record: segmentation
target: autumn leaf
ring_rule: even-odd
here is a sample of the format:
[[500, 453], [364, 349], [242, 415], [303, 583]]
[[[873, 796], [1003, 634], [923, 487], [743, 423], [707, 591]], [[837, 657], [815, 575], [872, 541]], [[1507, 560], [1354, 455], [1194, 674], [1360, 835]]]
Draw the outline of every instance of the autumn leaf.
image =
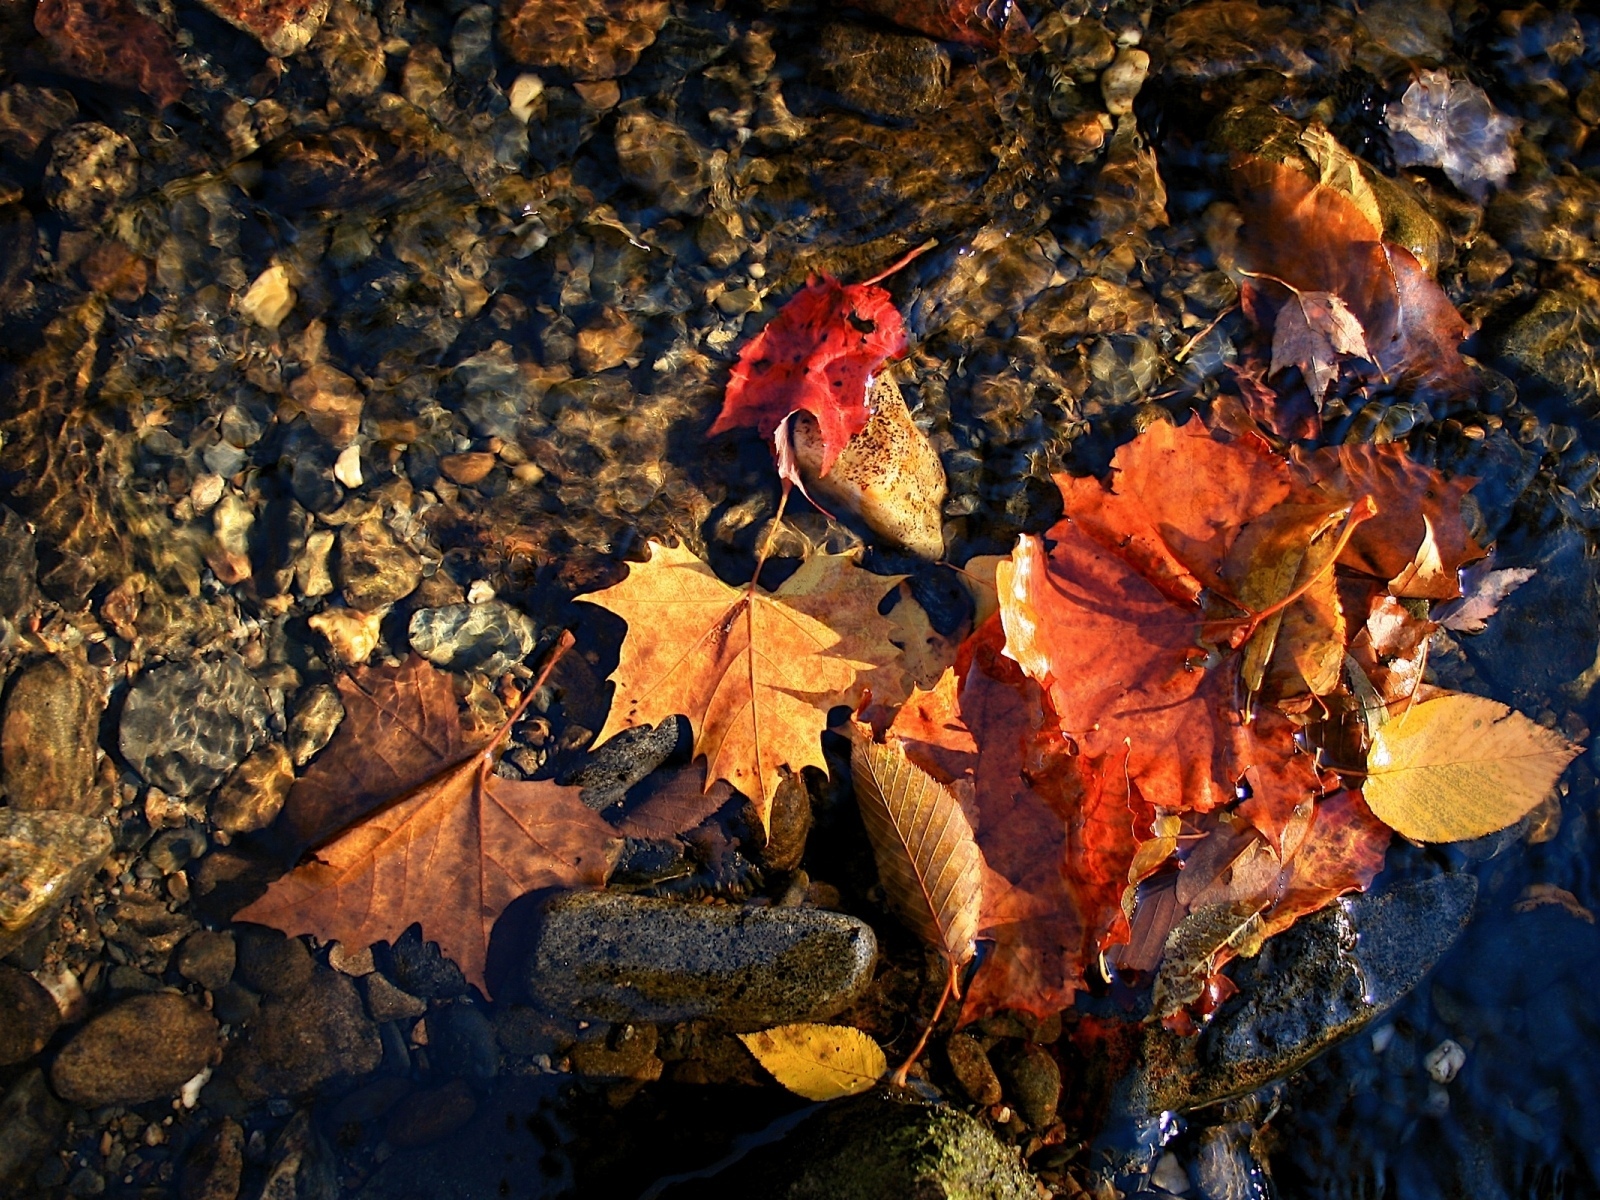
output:
[[877, 1043], [861, 1031], [847, 1026], [801, 1023], [737, 1035], [761, 1065], [786, 1089], [812, 1101], [825, 1101], [859, 1094], [874, 1087], [887, 1069], [886, 1057]]
[[902, 575], [878, 575], [861, 568], [859, 550], [840, 554], [812, 553], [777, 591], [784, 604], [831, 628], [840, 639], [831, 652], [839, 657], [872, 665], [872, 669], [859, 676], [849, 687], [825, 698], [825, 703], [855, 706], [865, 688], [876, 702], [891, 707], [900, 703], [910, 692], [913, 685], [902, 646], [895, 641], [904, 631], [917, 629], [915, 614], [923, 611], [913, 600], [902, 599], [895, 609], [907, 608], [898, 621], [882, 616], [878, 610], [888, 592], [895, 590], [908, 576]]
[[180, 99], [190, 86], [177, 61], [172, 39], [162, 26], [145, 15], [129, 0], [41, 0], [34, 14], [34, 27], [48, 42], [55, 57], [69, 71], [100, 83], [141, 91], [163, 108]]
[[822, 440], [819, 472], [826, 475], [844, 446], [869, 420], [868, 387], [871, 378], [887, 360], [904, 354], [908, 344], [903, 321], [888, 292], [871, 282], [846, 286], [827, 274], [812, 278], [741, 351], [731, 373], [722, 409], [708, 433], [712, 436], [743, 425], [756, 428], [766, 440], [790, 414], [801, 409], [815, 417]]
[[[308, 934], [358, 947], [396, 938], [414, 922], [460, 965], [468, 980], [487, 991], [484, 974], [490, 931], [509, 903], [540, 887], [601, 886], [610, 870], [614, 831], [578, 799], [577, 790], [545, 782], [513, 782], [491, 775], [495, 752], [509, 725], [494, 740], [463, 758], [435, 760], [434, 771], [317, 849], [315, 857], [272, 884], [265, 895], [236, 914], [236, 919], [269, 925], [291, 935]], [[410, 664], [400, 670], [418, 687], [383, 685], [368, 672], [369, 690], [393, 699], [380, 737], [359, 747], [364, 759], [378, 769], [391, 754], [410, 771], [436, 733], [444, 746], [459, 741], [459, 724], [428, 710], [425, 698], [436, 695], [435, 668]], [[334, 781], [344, 775], [342, 759], [355, 752], [348, 741], [328, 767], [313, 766], [310, 777], [326, 769]]]
[[1271, 375], [1292, 365], [1299, 368], [1312, 396], [1319, 404], [1338, 374], [1339, 356], [1371, 357], [1362, 326], [1343, 300], [1331, 292], [1294, 292], [1278, 311], [1272, 344]]
[[295, 852], [316, 844], [388, 800], [411, 791], [447, 765], [463, 761], [468, 755], [450, 675], [414, 654], [398, 667], [359, 667], [335, 680], [346, 713], [333, 739], [309, 771], [294, 783], [279, 822]]
[[1455, 632], [1470, 634], [1482, 633], [1486, 628], [1488, 619], [1496, 613], [1501, 602], [1514, 591], [1538, 573], [1536, 568], [1484, 569], [1481, 564], [1463, 572], [1463, 597], [1436, 610], [1434, 615], [1440, 625]]
[[677, 769], [657, 771], [636, 786], [643, 794], [613, 823], [620, 836], [644, 839], [664, 839], [694, 829], [722, 808], [733, 796], [733, 790], [724, 780], [705, 787], [705, 765], [697, 762]]
[[[1370, 497], [1377, 506], [1377, 515], [1357, 529], [1340, 555], [1341, 564], [1390, 583], [1390, 591], [1399, 596], [1447, 600], [1460, 594], [1456, 576], [1462, 565], [1485, 555], [1468, 528], [1462, 503], [1476, 480], [1470, 477], [1447, 478], [1438, 471], [1412, 460], [1401, 445], [1378, 445], [1342, 445], [1293, 456], [1297, 469], [1306, 481], [1334, 495], [1349, 498]], [[1417, 569], [1418, 559], [1431, 532], [1435, 560], [1425, 572]]]
[[910, 761], [899, 746], [878, 744], [858, 725], [853, 741], [852, 771], [857, 799], [878, 866], [879, 877], [892, 908], [915, 933], [946, 960], [952, 979], [973, 956], [981, 901], [981, 857], [971, 827], [953, 790]]
[[1423, 842], [1461, 841], [1484, 836], [1514, 824], [1545, 799], [1578, 750], [1561, 735], [1486, 697], [1455, 693], [1423, 702], [1379, 729], [1368, 754], [1368, 778], [1363, 793], [1374, 814], [1404, 836]]
[[[1458, 350], [1469, 329], [1447, 297], [1409, 250], [1383, 240], [1381, 228], [1347, 194], [1319, 182], [1294, 166], [1255, 157], [1240, 157], [1233, 163], [1233, 177], [1245, 223], [1240, 242], [1245, 266], [1258, 276], [1272, 278], [1301, 293], [1331, 293], [1340, 299], [1363, 329], [1371, 358], [1387, 378], [1404, 378], [1454, 393], [1473, 390], [1473, 378]], [[1245, 290], [1260, 294], [1279, 286], [1250, 279]], [[1288, 297], [1280, 288], [1270, 303], [1282, 304]]]
[[1015, 53], [1031, 49], [1035, 43], [1019, 8], [1006, 0], [863, 0], [855, 6], [902, 26], [934, 37], [992, 49], [1003, 46]]
[[[872, 575], [850, 562], [829, 563], [769, 594], [754, 586], [738, 590], [724, 583], [690, 551], [651, 542], [649, 560], [631, 565], [621, 584], [577, 598], [611, 611], [629, 623], [618, 665], [610, 677], [616, 689], [607, 720], [596, 741], [603, 743], [619, 731], [681, 714], [692, 723], [694, 756], [707, 758], [706, 787], [723, 779], [752, 800], [764, 829], [784, 768], [797, 774], [805, 765], [827, 770], [820, 743], [830, 704], [851, 694], [862, 675], [886, 665], [899, 650], [873, 633], [867, 617], [846, 636], [802, 609], [821, 593], [861, 607], [874, 587], [879, 601], [899, 579]], [[831, 579], [816, 579], [816, 572], [831, 573]]]

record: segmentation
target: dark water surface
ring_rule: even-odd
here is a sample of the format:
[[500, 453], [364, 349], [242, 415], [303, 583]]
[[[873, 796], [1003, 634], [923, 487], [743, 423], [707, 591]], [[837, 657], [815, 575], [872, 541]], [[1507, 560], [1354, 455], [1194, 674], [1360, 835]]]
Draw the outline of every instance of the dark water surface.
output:
[[[1225, 270], [1229, 154], [1288, 156], [1317, 122], [1370, 166], [1389, 238], [1415, 251], [1470, 322], [1474, 385], [1465, 395], [1344, 377], [1325, 400], [1320, 443], [1402, 441], [1420, 461], [1475, 478], [1473, 524], [1497, 565], [1539, 569], [1480, 635], [1437, 638], [1429, 669], [1441, 685], [1491, 695], [1580, 740], [1595, 722], [1600, 622], [1594, 543], [1600, 523], [1600, 20], [1580, 5], [1378, 0], [1372, 4], [1022, 4], [1030, 39], [984, 8], [970, 45], [832, 3], [677, 0], [337, 0], [295, 40], [269, 3], [240, 29], [231, 0], [0, 0], [0, 668], [6, 674], [4, 813], [74, 813], [113, 832], [62, 911], [4, 945], [16, 1029], [0, 1067], [0, 1183], [16, 1196], [401, 1197], [716, 1195], [747, 1148], [782, 1142], [806, 1104], [774, 1087], [727, 1034], [688, 1026], [579, 1028], [543, 1017], [508, 990], [491, 1002], [412, 933], [368, 959], [229, 921], [273, 869], [275, 803], [333, 733], [340, 666], [406, 656], [414, 612], [494, 599], [514, 607], [484, 645], [574, 626], [579, 645], [500, 768], [511, 777], [575, 779], [602, 722], [622, 625], [571, 597], [616, 582], [647, 539], [686, 541], [728, 579], [747, 579], [779, 494], [769, 452], [753, 430], [707, 439], [735, 353], [814, 272], [865, 279], [928, 240], [936, 244], [886, 283], [912, 332], [901, 388], [944, 465], [946, 562], [1002, 552], [1060, 516], [1053, 472], [1100, 472], [1136, 430], [1248, 395], [1237, 369], [1266, 353]], [[1595, 775], [1586, 753], [1527, 822], [1475, 844], [1393, 848], [1375, 891], [1453, 871], [1477, 876], [1476, 914], [1461, 941], [1405, 1001], [1283, 1082], [1180, 1119], [1145, 1188], [1216, 1199], [1600, 1196], [1600, 944]], [[656, 895], [838, 906], [873, 925], [884, 956], [870, 993], [843, 1017], [903, 1054], [932, 1000], [921, 950], [884, 908], [859, 822], [839, 772], [813, 784], [805, 859], [780, 865], [733, 804], [689, 842], [633, 848], [619, 883]], [[1010, 1067], [1002, 1105], [969, 1104], [941, 1051], [921, 1086], [987, 1121], [1056, 1196], [1101, 1196], [1089, 1171], [1093, 1074], [1062, 1042], [1063, 1119], [1028, 1127]], [[1453, 157], [1414, 163], [1384, 117], [1427, 70], [1475, 85], [1438, 135]], [[869, 543], [867, 566], [907, 574], [936, 631], [954, 635], [972, 615], [955, 573]], [[492, 723], [500, 673], [461, 630], [448, 631], [458, 696]], [[73, 1086], [57, 1063], [85, 1019], [129, 1012], [127, 1036]], [[212, 1015], [222, 1061], [188, 1053], [171, 1011], [126, 1002], [178, 992]], [[796, 500], [773, 565], [858, 536]], [[9, 824], [3, 870], [84, 855], [82, 828], [61, 844]], [[1062, 1034], [1000, 1016], [980, 1029], [997, 1063]], [[612, 780], [688, 759], [671, 734]], [[53, 993], [62, 1014], [39, 1010], [25, 974]]]

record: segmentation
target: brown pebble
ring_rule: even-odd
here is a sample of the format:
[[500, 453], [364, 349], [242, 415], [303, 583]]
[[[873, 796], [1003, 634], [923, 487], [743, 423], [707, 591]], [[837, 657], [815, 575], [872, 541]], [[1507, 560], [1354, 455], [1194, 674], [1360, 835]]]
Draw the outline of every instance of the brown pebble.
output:
[[181, 1086], [216, 1058], [217, 1023], [214, 1017], [178, 994], [164, 992], [137, 996], [124, 1001], [92, 1020], [69, 1041], [52, 1066], [51, 1086], [63, 1099], [88, 1107], [120, 1103], [133, 1104], [176, 1096]]
[[0, 964], [0, 1066], [23, 1062], [39, 1052], [54, 1034], [61, 1021], [61, 1014], [51, 993], [29, 975], [12, 967]]
[[985, 1050], [976, 1039], [966, 1034], [958, 1033], [951, 1036], [946, 1043], [946, 1053], [951, 1069], [963, 1091], [973, 1102], [987, 1106], [999, 1103], [1002, 1097], [1001, 1085]]
[[475, 451], [444, 456], [440, 460], [440, 468], [444, 475], [454, 482], [463, 486], [472, 486], [486, 477], [496, 464], [497, 460], [495, 455], [482, 451]]

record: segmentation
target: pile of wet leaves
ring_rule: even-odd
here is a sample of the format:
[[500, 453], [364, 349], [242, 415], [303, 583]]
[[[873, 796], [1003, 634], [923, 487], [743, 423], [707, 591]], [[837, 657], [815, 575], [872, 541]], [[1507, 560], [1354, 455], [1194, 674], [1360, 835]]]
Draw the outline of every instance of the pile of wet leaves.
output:
[[[1472, 478], [1473, 532], [1502, 566], [1536, 569], [1481, 635], [1436, 633], [1427, 668], [1439, 685], [1491, 694], [1579, 741], [1594, 723], [1600, 615], [1600, 365], [1600, 21], [1577, 4], [1049, 3], [974, 7], [958, 28], [915, 5], [677, 0], [197, 0], [0, 0], [0, 1135], [0, 1186], [19, 1196], [266, 1197], [698, 1194], [880, 1195], [922, 1179], [936, 1194], [1249, 1196], [1587, 1194], [1600, 1187], [1595, 1077], [1595, 773], [1579, 758], [1552, 800], [1504, 835], [1431, 849], [1397, 844], [1370, 895], [1326, 911], [1238, 972], [1241, 994], [1194, 1043], [1125, 1020], [1144, 1000], [1107, 978], [1054, 1019], [1000, 1012], [938, 1040], [908, 1098], [870, 1097], [815, 1115], [770, 1083], [737, 1032], [829, 1016], [904, 1054], [938, 995], [945, 968], [890, 916], [850, 789], [847, 744], [775, 796], [767, 829], [732, 792], [686, 835], [628, 837], [604, 894], [507, 916], [489, 949], [487, 993], [415, 931], [370, 948], [289, 937], [232, 918], [293, 860], [280, 816], [292, 787], [361, 720], [349, 672], [422, 657], [441, 670], [468, 732], [505, 720], [557, 626], [578, 640], [511, 732], [499, 775], [577, 785], [591, 810], [641, 812], [690, 761], [687, 727], [671, 720], [598, 745], [622, 623], [571, 598], [618, 582], [649, 539], [685, 544], [730, 579], [747, 580], [780, 498], [767, 444], [750, 429], [709, 437], [736, 354], [814, 273], [864, 280], [931, 239], [935, 245], [886, 282], [912, 336], [899, 387], [947, 476], [941, 565], [868, 545], [865, 565], [906, 579], [935, 636], [952, 637], [974, 616], [958, 567], [1059, 519], [1058, 471], [1104, 474], [1115, 449], [1148, 425], [1250, 404], [1267, 351], [1230, 270], [1228, 163], [1238, 153], [1321, 171], [1305, 140], [1320, 130], [1349, 152], [1389, 241], [1416, 255], [1472, 326], [1468, 389], [1347, 378], [1322, 397], [1305, 444], [1398, 442], [1425, 464]], [[856, 543], [860, 531], [795, 501], [774, 556]], [[620, 973], [583, 954], [625, 943]]]

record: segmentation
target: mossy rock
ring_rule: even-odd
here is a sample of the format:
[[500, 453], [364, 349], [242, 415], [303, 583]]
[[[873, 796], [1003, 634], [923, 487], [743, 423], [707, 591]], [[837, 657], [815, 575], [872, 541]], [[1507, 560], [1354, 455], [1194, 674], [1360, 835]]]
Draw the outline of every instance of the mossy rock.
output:
[[764, 1147], [709, 1180], [699, 1179], [663, 1193], [664, 1200], [680, 1197], [762, 1196], [772, 1200], [990, 1200], [1034, 1200], [1039, 1190], [1014, 1149], [1003, 1144], [985, 1124], [960, 1111], [874, 1093], [825, 1107], [776, 1144]]

